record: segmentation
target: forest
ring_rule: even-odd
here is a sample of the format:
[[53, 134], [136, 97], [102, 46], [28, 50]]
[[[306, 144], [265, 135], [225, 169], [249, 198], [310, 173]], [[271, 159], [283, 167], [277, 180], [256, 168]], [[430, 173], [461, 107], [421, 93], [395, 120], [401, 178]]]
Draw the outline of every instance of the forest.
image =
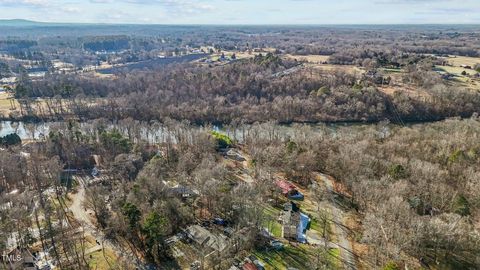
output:
[[[0, 252], [31, 258], [38, 269], [399, 269], [480, 269], [480, 75], [480, 30], [471, 26], [222, 26], [54, 25], [30, 25], [22, 32], [0, 24], [6, 34], [0, 34], [0, 79], [8, 78], [0, 91]], [[13, 262], [1, 259], [0, 268], [13, 269]], [[167, 59], [166, 63], [141, 65], [142, 61]], [[39, 66], [47, 70], [41, 75], [31, 73]], [[194, 55], [191, 61], [174, 61]]]

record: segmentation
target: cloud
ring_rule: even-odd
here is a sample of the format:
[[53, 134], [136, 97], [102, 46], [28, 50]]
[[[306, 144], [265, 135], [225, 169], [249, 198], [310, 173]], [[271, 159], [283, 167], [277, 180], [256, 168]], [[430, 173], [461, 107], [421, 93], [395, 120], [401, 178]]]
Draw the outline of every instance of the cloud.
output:
[[451, 2], [451, 0], [381, 0], [374, 3], [379, 4], [421, 4], [432, 3], [447, 2]]
[[58, 8], [62, 11], [69, 13], [78, 13], [82, 12], [82, 9], [78, 7], [72, 6], [61, 6], [63, 7]]
[[0, 5], [7, 6], [16, 6], [35, 7], [44, 7], [49, 5], [49, 1], [45, 0], [0, 0]]
[[174, 15], [179, 16], [185, 15], [198, 14], [204, 12], [211, 11], [215, 10], [215, 7], [209, 4], [204, 1], [192, 0], [90, 0], [91, 3], [99, 4], [114, 3], [114, 2], [121, 3], [125, 3], [133, 5], [138, 5], [159, 6], [163, 7], [170, 15]]

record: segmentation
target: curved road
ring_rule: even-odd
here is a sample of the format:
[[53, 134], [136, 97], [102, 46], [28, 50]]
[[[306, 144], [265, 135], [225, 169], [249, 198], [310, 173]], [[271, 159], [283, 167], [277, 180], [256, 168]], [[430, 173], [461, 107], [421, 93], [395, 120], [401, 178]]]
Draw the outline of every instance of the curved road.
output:
[[127, 252], [123, 249], [117, 244], [106, 238], [105, 234], [92, 223], [87, 212], [86, 213], [84, 205], [85, 199], [85, 182], [82, 178], [78, 177], [77, 178], [79, 185], [77, 194], [72, 194], [72, 198], [73, 202], [69, 208], [72, 212], [74, 217], [82, 226], [85, 233], [90, 235], [94, 237], [101, 245], [96, 246], [102, 248], [108, 248], [114, 251], [118, 257], [124, 260], [128, 260], [129, 263], [133, 264], [140, 269], [144, 268], [137, 258], [131, 252]]

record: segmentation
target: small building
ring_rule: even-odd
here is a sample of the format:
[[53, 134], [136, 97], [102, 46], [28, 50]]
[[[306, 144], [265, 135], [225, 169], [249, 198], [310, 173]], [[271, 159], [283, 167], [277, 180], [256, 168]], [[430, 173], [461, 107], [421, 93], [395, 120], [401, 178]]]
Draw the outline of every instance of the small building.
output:
[[167, 196], [173, 197], [188, 198], [196, 196], [198, 196], [199, 192], [196, 191], [189, 188], [185, 186], [179, 185], [176, 186], [171, 188], [168, 188], [166, 191]]
[[280, 188], [283, 195], [289, 199], [294, 200], [302, 200], [304, 199], [304, 195], [300, 192], [297, 189], [294, 185], [287, 181], [283, 180], [277, 180], [276, 183], [277, 187], [279, 187]]

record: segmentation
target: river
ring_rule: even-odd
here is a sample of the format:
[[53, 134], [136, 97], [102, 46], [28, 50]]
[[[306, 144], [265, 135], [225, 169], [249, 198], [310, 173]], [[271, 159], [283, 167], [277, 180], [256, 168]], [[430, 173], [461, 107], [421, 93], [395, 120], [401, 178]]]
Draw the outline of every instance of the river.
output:
[[[245, 125], [241, 128], [233, 129], [226, 127], [210, 126], [206, 127], [200, 126], [195, 126], [198, 131], [208, 131], [214, 129], [225, 133], [239, 142], [243, 142], [248, 135], [255, 134], [264, 137], [286, 139], [293, 136], [301, 130], [305, 133], [309, 132], [330, 134], [335, 134], [340, 130], [353, 127], [362, 128], [374, 125], [375, 124], [357, 123], [346, 123], [326, 124], [321, 123], [317, 124], [306, 124], [276, 125], [273, 130], [271, 125], [265, 124]], [[32, 123], [5, 121], [0, 121], [0, 137], [13, 133], [17, 133], [22, 140], [38, 140], [47, 137], [50, 131], [58, 129], [65, 130], [67, 122], [50, 122]], [[139, 133], [143, 139], [153, 143], [164, 142], [167, 140], [176, 140], [175, 135], [165, 126], [160, 124], [155, 126], [149, 125], [139, 125], [129, 131], [132, 133]], [[93, 121], [77, 123], [80, 130], [87, 131], [91, 134], [96, 129], [98, 124]], [[108, 122], [103, 125], [110, 130], [115, 128], [127, 136], [129, 132], [125, 125]]]

